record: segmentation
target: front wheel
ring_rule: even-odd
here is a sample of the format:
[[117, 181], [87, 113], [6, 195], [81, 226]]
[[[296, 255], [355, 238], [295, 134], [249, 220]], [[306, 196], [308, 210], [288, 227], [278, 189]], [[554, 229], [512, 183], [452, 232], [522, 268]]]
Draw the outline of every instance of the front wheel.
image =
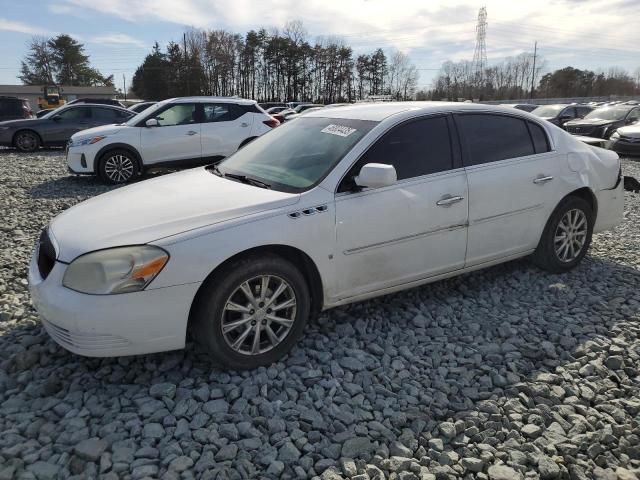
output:
[[17, 149], [23, 152], [32, 152], [38, 149], [40, 145], [40, 138], [35, 132], [26, 130], [17, 133], [14, 139], [14, 144]]
[[130, 181], [138, 174], [138, 163], [135, 157], [129, 151], [120, 149], [108, 152], [102, 156], [98, 165], [98, 176], [105, 182], [111, 184], [122, 184]]
[[285, 259], [275, 255], [248, 257], [232, 263], [207, 281], [199, 295], [194, 311], [194, 331], [196, 340], [207, 349], [214, 359], [226, 366], [235, 369], [251, 369], [271, 364], [285, 355], [293, 346], [301, 335], [308, 319], [310, 308], [310, 294], [305, 278], [295, 266]]
[[570, 196], [561, 203], [552, 214], [548, 221], [537, 248], [532, 257], [533, 262], [542, 269], [557, 273], [565, 272], [575, 267], [586, 254], [591, 242], [594, 222], [594, 213], [588, 202], [580, 197]]

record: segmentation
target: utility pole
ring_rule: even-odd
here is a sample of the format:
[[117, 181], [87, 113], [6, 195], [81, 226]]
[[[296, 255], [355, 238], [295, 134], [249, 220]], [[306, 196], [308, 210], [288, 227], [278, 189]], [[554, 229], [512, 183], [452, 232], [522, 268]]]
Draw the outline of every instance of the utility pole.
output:
[[535, 67], [536, 69], [537, 48], [537, 40], [534, 45], [533, 67], [532, 72], [531, 86], [530, 95], [530, 99], [534, 98], [533, 97], [534, 89], [535, 76], [536, 74]]
[[[186, 37], [186, 31], [183, 35], [184, 56], [185, 73], [187, 69], [187, 56]], [[190, 92], [189, 85], [189, 80], [185, 75], [186, 80], [187, 94], [188, 97]]]
[[122, 75], [123, 79], [123, 85], [124, 99], [126, 102], [127, 98], [126, 81], [126, 80], [124, 72]]

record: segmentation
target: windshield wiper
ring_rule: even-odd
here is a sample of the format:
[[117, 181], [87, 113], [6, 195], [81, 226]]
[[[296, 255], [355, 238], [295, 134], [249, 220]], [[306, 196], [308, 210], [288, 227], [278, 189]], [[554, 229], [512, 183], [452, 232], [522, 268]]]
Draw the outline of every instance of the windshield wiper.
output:
[[244, 175], [228, 173], [223, 173], [224, 177], [230, 178], [248, 184], [262, 188], [269, 189], [271, 188], [271, 185], [267, 183], [261, 181]]
[[206, 167], [206, 169], [211, 171], [216, 175], [221, 177], [225, 176], [224, 175], [219, 169], [217, 165], [210, 165]]

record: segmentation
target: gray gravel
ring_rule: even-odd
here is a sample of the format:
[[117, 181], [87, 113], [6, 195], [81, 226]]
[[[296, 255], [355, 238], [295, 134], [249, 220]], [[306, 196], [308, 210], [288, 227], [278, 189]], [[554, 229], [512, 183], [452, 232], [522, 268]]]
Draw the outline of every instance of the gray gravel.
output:
[[[211, 478], [419, 479], [633, 479], [640, 475], [640, 197], [627, 196], [626, 222], [614, 231], [596, 235], [589, 257], [568, 275], [548, 275], [521, 261], [328, 312], [307, 328], [303, 342], [283, 361], [267, 368], [241, 373], [215, 370], [195, 348], [171, 353], [114, 359], [89, 359], [69, 354], [48, 338], [39, 325], [26, 288], [26, 268], [36, 236], [51, 217], [79, 201], [110, 189], [93, 179], [68, 176], [59, 150], [30, 156], [0, 150], [0, 479], [106, 478]], [[640, 178], [640, 163], [625, 161], [623, 170]]]

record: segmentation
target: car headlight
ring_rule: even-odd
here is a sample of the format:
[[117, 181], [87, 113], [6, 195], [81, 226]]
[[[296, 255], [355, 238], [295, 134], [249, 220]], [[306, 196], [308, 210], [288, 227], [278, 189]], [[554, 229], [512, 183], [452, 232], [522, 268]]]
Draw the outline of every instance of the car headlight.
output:
[[72, 147], [83, 146], [97, 143], [106, 138], [106, 136], [96, 136], [94, 137], [89, 137], [82, 139], [74, 140], [70, 141], [69, 146]]
[[619, 133], [616, 130], [610, 137], [610, 139], [616, 139], [620, 137]]
[[80, 256], [69, 265], [63, 277], [63, 286], [82, 293], [103, 295], [128, 293], [143, 290], [160, 272], [166, 264], [169, 258], [168, 253], [159, 247], [145, 245], [121, 247], [97, 251]]

